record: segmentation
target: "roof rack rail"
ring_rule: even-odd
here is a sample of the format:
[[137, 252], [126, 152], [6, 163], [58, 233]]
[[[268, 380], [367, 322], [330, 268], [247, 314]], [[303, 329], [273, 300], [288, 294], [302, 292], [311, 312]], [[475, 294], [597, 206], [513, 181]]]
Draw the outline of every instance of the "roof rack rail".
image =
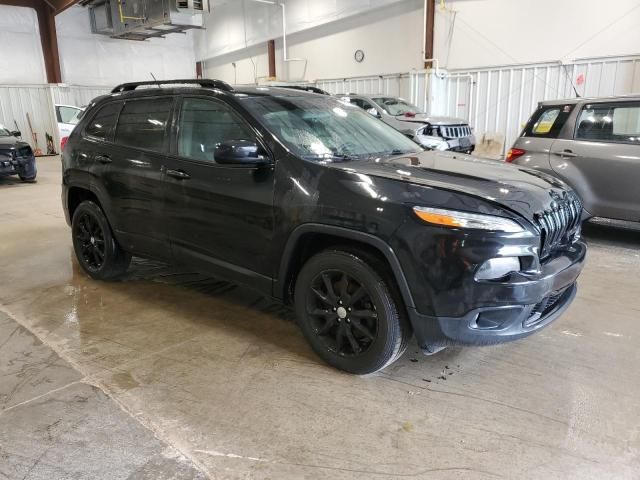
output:
[[272, 85], [273, 87], [293, 89], [299, 90], [325, 95], [331, 95], [330, 93], [324, 90], [314, 86], [308, 85]]
[[194, 84], [199, 85], [204, 88], [214, 88], [226, 91], [232, 91], [233, 89], [229, 84], [223, 81], [214, 79], [179, 79], [175, 80], [146, 81], [125, 83], [119, 85], [112, 89], [111, 93], [117, 93], [131, 91], [135, 90], [137, 87], [142, 86], [153, 85], [157, 86], [175, 84]]

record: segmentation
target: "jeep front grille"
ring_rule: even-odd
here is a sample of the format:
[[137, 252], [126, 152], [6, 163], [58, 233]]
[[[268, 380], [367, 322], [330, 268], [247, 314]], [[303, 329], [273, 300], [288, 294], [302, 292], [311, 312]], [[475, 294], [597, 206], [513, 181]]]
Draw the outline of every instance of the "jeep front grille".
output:
[[540, 251], [540, 258], [544, 258], [558, 248], [572, 242], [581, 222], [582, 206], [580, 201], [575, 195], [567, 194], [564, 199], [555, 202], [551, 208], [535, 215], [535, 221], [540, 231], [541, 240]]
[[471, 128], [467, 125], [454, 125], [450, 126], [441, 126], [440, 129], [441, 133], [444, 138], [457, 138], [466, 137], [471, 135]]

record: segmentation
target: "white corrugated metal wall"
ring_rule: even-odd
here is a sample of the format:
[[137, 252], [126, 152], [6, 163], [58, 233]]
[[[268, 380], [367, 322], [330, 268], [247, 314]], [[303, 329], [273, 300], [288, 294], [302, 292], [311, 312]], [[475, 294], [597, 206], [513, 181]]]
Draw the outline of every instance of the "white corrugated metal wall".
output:
[[0, 124], [13, 131], [17, 125], [22, 134], [22, 139], [28, 142], [35, 148], [35, 142], [32, 137], [27, 118], [28, 112], [33, 130], [37, 137], [37, 146], [46, 154], [46, 141], [45, 132], [54, 137], [54, 149], [59, 150], [59, 143], [57, 122], [55, 117], [54, 104], [61, 104], [83, 106], [89, 103], [92, 99], [109, 91], [107, 87], [72, 86], [50, 85], [0, 85]]
[[410, 98], [410, 78], [408, 73], [392, 74], [346, 78], [328, 79], [320, 79], [315, 82], [316, 86], [333, 94], [345, 93], [364, 94], [380, 94]]

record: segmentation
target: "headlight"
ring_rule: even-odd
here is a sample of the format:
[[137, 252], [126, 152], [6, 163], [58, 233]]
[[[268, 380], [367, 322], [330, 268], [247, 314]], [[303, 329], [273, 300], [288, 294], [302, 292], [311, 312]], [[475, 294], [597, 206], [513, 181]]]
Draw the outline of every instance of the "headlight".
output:
[[506, 232], [507, 233], [520, 233], [525, 231], [521, 225], [514, 221], [506, 218], [496, 216], [464, 212], [451, 210], [417, 206], [413, 208], [414, 213], [421, 219], [429, 223], [448, 227], [477, 229]]
[[475, 275], [475, 280], [489, 280], [501, 278], [510, 273], [520, 271], [520, 261], [518, 257], [500, 257], [496, 258], [493, 258], [486, 261], [480, 266]]

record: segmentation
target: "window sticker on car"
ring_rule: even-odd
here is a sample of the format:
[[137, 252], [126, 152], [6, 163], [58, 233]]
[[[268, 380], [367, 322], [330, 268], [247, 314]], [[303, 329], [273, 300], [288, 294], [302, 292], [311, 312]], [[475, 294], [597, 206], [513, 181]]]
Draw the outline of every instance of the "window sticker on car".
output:
[[569, 113], [571, 110], [571, 106], [569, 105], [565, 105], [563, 109], [563, 113]]
[[545, 134], [550, 132], [555, 122], [559, 115], [560, 111], [559, 109], [552, 109], [543, 113], [540, 118], [536, 123], [533, 128], [533, 132], [536, 134]]

